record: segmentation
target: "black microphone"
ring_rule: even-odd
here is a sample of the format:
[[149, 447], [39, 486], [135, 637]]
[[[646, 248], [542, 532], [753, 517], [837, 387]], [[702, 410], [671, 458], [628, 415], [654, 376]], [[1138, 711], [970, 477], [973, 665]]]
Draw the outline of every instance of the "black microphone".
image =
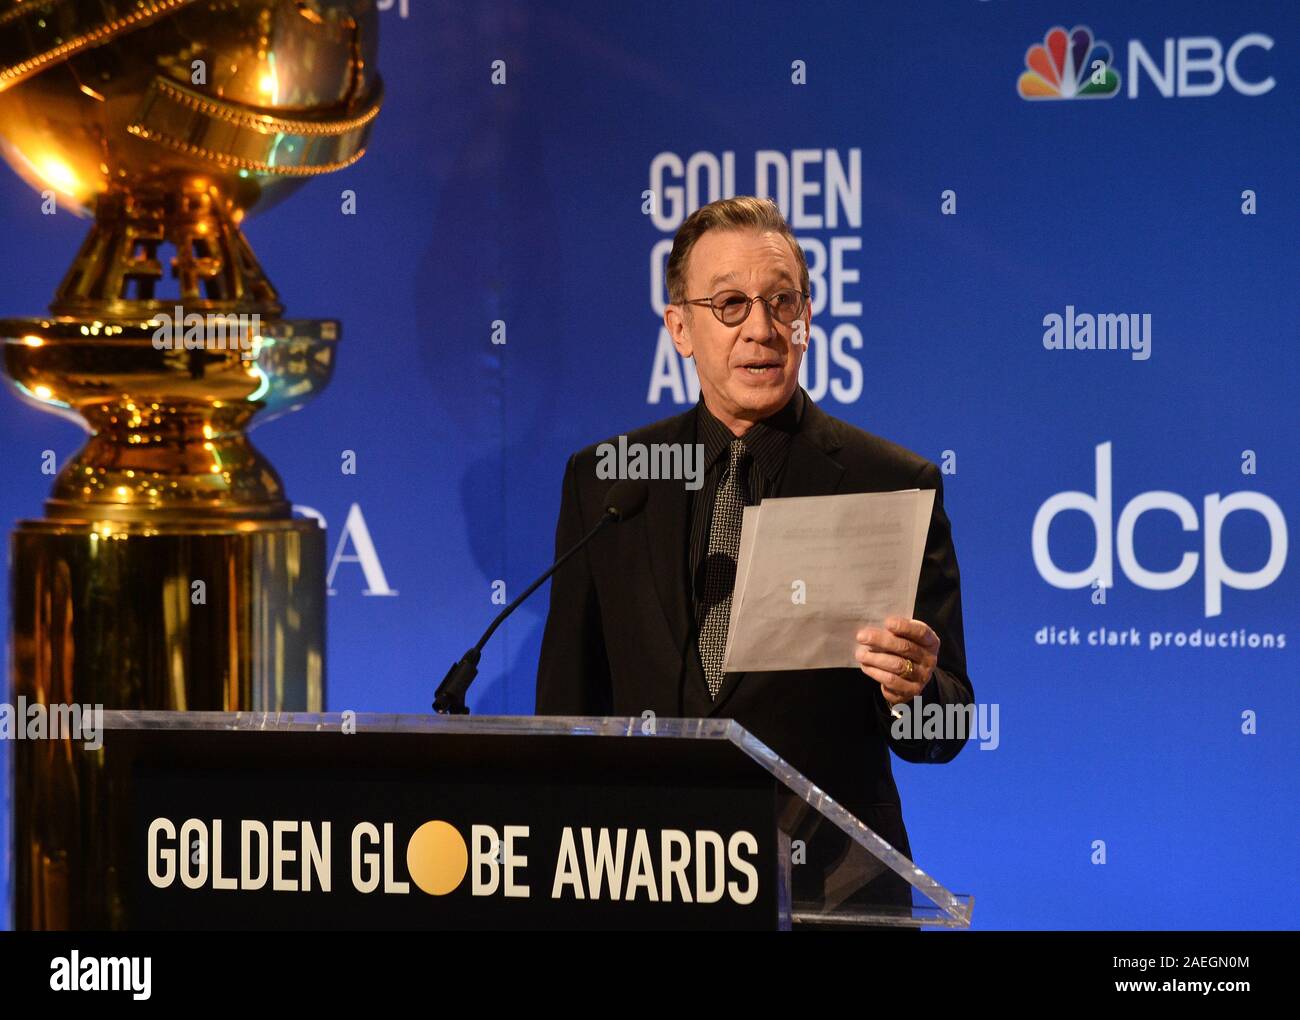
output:
[[503, 620], [566, 561], [585, 546], [597, 533], [610, 523], [624, 522], [634, 517], [644, 509], [649, 496], [649, 487], [647, 481], [636, 479], [617, 481], [608, 491], [604, 500], [604, 512], [595, 527], [575, 545], [556, 560], [551, 567], [499, 613], [474, 647], [452, 666], [437, 689], [432, 707], [439, 714], [469, 714], [464, 697], [476, 676], [482, 649]]

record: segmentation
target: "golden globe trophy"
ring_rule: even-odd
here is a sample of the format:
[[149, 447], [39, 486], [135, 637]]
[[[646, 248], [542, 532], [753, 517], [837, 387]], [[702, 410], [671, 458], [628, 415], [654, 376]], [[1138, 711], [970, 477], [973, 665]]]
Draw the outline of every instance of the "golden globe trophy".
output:
[[[285, 319], [275, 290], [239, 230], [245, 214], [281, 200], [308, 178], [359, 160], [382, 97], [376, 69], [377, 17], [372, 0], [0, 0], [0, 146], [9, 165], [59, 208], [94, 214], [94, 223], [44, 318], [0, 320], [5, 373], [24, 400], [82, 423], [91, 439], [59, 470], [42, 520], [20, 521], [11, 539], [12, 701], [128, 709], [320, 711], [324, 705], [324, 534], [315, 521], [294, 518], [277, 472], [244, 436], [251, 425], [297, 409], [326, 387], [339, 334], [333, 321]], [[70, 738], [14, 744], [15, 925], [20, 928], [115, 927], [119, 917], [102, 875], [125, 863], [89, 856], [95, 803], [103, 793], [99, 753]]]

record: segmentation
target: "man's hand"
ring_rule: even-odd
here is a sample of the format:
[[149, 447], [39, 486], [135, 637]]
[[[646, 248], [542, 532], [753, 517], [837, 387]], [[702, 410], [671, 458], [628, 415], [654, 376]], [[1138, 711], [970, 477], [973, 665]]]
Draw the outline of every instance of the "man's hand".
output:
[[938, 635], [921, 620], [890, 617], [885, 622], [885, 629], [864, 626], [856, 635], [858, 646], [854, 655], [865, 673], [880, 683], [883, 696], [889, 705], [897, 705], [921, 694], [936, 666], [940, 644]]

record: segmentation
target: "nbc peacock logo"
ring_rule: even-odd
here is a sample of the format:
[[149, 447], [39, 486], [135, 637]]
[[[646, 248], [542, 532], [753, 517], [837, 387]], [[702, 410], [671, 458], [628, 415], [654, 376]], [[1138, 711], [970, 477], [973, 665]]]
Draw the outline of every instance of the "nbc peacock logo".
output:
[[1036, 43], [1029, 48], [1025, 58], [1026, 70], [1020, 74], [1017, 87], [1020, 96], [1027, 100], [1053, 100], [1083, 98], [1112, 98], [1119, 92], [1120, 76], [1110, 66], [1113, 54], [1108, 43], [1095, 40], [1090, 28], [1079, 26], [1067, 32], [1063, 27], [1055, 26], [1047, 32], [1042, 43]]

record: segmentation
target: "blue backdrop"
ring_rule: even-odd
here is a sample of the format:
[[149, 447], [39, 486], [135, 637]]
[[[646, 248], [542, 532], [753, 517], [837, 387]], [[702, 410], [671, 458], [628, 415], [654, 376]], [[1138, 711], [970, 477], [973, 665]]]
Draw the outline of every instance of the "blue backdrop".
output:
[[[976, 927], [1295, 927], [1300, 728], [1297, 571], [1287, 543], [1297, 512], [1298, 156], [1297, 8], [1293, 3], [945, 2], [806, 4], [395, 3], [381, 15], [386, 100], [365, 159], [250, 222], [247, 233], [293, 317], [339, 317], [344, 331], [334, 384], [311, 406], [253, 433], [297, 502], [326, 517], [334, 567], [329, 612], [328, 709], [426, 712], [434, 684], [491, 619], [494, 581], [511, 597], [550, 562], [564, 461], [575, 448], [682, 410], [695, 398], [694, 378], [661, 333], [661, 266], [675, 227], [699, 203], [738, 192], [778, 196], [813, 264], [815, 326], [806, 387], [827, 411], [940, 462], [962, 575], [968, 658], [977, 701], [999, 706], [999, 744], [937, 768], [894, 763], [917, 861], [950, 888], [976, 894]], [[39, 196], [6, 170], [0, 177], [5, 253], [0, 308], [7, 316], [42, 313], [88, 225], [70, 215], [42, 216]], [[83, 441], [75, 427], [7, 397], [0, 401], [0, 518], [37, 516], [51, 480], [40, 472], [42, 450], [69, 456]], [[477, 713], [529, 713], [546, 603], [544, 588], [493, 639], [470, 703]], [[1097, 96], [1024, 98], [1027, 52], [1054, 28], [1090, 28], [1101, 64]], [[1044, 341], [1094, 315], [1136, 315], [1146, 351], [1054, 349]], [[1062, 491], [1098, 496], [1093, 515], [1063, 510], [1033, 548], [1039, 508]], [[1139, 635], [1139, 646], [1088, 644], [1098, 628]], [[1039, 643], [1049, 625], [1079, 633], [1077, 646]], [[342, 451], [356, 451], [357, 474], [341, 473]], [[341, 212], [343, 190], [356, 192], [356, 215]]]

